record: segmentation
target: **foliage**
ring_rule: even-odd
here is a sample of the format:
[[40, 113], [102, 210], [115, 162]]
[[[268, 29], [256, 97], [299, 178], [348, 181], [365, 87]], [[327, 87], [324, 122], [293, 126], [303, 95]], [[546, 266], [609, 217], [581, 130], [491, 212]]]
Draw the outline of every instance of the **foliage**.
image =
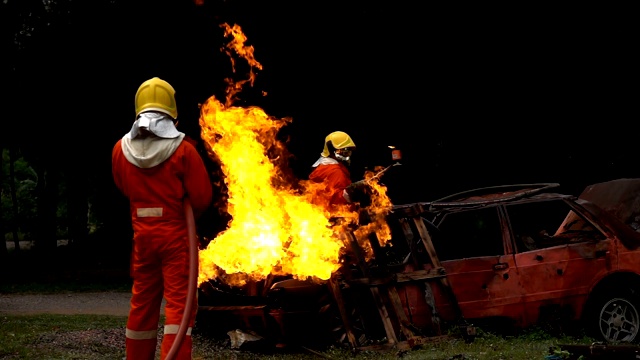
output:
[[[36, 193], [36, 187], [38, 180], [37, 174], [27, 161], [20, 155], [14, 162], [15, 179], [11, 179], [9, 170], [10, 164], [9, 150], [3, 148], [2, 153], [2, 183], [0, 184], [1, 194], [0, 200], [2, 221], [0, 221], [1, 224], [17, 224], [19, 232], [23, 235], [29, 236], [31, 231], [35, 225], [37, 216]], [[10, 189], [11, 181], [14, 181], [18, 205], [18, 213], [14, 215]], [[4, 234], [12, 230], [9, 228], [2, 228], [0, 231]]]
[[[39, 225], [38, 212], [38, 182], [42, 181], [31, 163], [18, 150], [18, 155], [14, 162], [14, 180], [10, 175], [10, 157], [8, 149], [2, 149], [2, 174], [0, 186], [0, 226], [0, 234], [4, 235], [4, 239], [8, 241], [13, 240], [11, 234], [14, 225], [17, 226], [18, 237], [19, 241], [34, 240], [36, 229]], [[68, 201], [71, 191], [79, 191], [70, 185], [70, 181], [64, 172], [56, 170], [49, 171], [59, 171], [59, 182], [55, 191], [57, 195], [55, 200], [56, 214], [56, 233], [57, 239], [65, 239], [69, 238], [70, 215]], [[91, 197], [88, 201], [89, 212], [87, 225], [88, 233], [94, 232], [98, 227], [99, 220], [91, 209]], [[17, 214], [13, 210], [13, 205], [11, 195], [11, 181], [13, 181], [16, 189], [17, 206]]]

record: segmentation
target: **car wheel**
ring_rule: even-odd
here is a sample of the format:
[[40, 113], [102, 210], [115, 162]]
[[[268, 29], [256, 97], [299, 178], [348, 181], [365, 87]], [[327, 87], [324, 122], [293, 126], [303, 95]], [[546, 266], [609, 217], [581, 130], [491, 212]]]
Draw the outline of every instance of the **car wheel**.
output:
[[630, 296], [615, 296], [603, 301], [595, 308], [598, 334], [606, 341], [611, 342], [633, 342], [638, 340], [638, 334], [640, 327], [640, 319], [638, 303]]

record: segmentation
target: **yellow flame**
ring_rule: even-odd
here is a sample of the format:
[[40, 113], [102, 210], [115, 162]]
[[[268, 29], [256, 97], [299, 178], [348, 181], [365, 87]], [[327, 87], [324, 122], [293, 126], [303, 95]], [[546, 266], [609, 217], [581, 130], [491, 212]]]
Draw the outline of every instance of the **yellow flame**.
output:
[[[227, 228], [210, 241], [207, 247], [199, 252], [199, 284], [212, 279], [223, 279], [228, 285], [241, 286], [250, 281], [264, 280], [271, 275], [285, 275], [300, 279], [326, 280], [341, 267], [341, 256], [345, 250], [342, 233], [358, 222], [358, 213], [348, 206], [331, 209], [316, 196], [322, 185], [305, 180], [287, 179], [281, 165], [287, 149], [275, 136], [291, 119], [278, 119], [268, 115], [259, 107], [232, 107], [233, 97], [246, 81], [253, 83], [254, 74], [251, 70], [248, 80], [236, 84], [229, 79], [225, 105], [212, 95], [202, 106], [200, 118], [201, 136], [210, 155], [220, 164], [227, 190], [227, 210], [231, 218]], [[373, 190], [370, 222], [353, 233], [371, 258], [371, 251], [365, 240], [374, 231], [382, 244], [391, 237], [385, 218], [391, 206], [385, 187], [374, 180], [370, 182]], [[252, 68], [262, 68], [253, 56], [253, 47], [243, 45], [246, 39], [239, 26], [223, 24], [225, 35], [234, 37], [225, 51], [231, 56], [232, 51], [246, 60]], [[337, 217], [343, 220], [338, 223], [333, 220]]]
[[[386, 218], [392, 208], [392, 204], [387, 194], [387, 188], [378, 182], [379, 178], [374, 178], [375, 172], [367, 171], [365, 177], [370, 188], [370, 204], [367, 208], [368, 221], [364, 224], [360, 224], [358, 228], [353, 231], [359, 245], [364, 250], [366, 259], [374, 258], [374, 254], [369, 241], [378, 240], [380, 246], [384, 246], [391, 238], [391, 231], [386, 221]], [[369, 239], [371, 234], [376, 234], [373, 240]], [[375, 171], [382, 171], [378, 167]]]
[[225, 107], [212, 96], [202, 107], [200, 122], [202, 136], [211, 151], [219, 158], [228, 189], [228, 211], [232, 218], [228, 228], [211, 241], [206, 249], [200, 252], [200, 282], [217, 277], [220, 273], [218, 267], [226, 273], [246, 273], [247, 279], [258, 280], [263, 279], [270, 274], [290, 274], [300, 278], [315, 277], [326, 280], [339, 268], [339, 256], [342, 242], [334, 233], [323, 209], [308, 202], [306, 197], [298, 193], [290, 186], [273, 186], [279, 172], [266, 154], [278, 143], [274, 136], [286, 122], [269, 116], [260, 108]]

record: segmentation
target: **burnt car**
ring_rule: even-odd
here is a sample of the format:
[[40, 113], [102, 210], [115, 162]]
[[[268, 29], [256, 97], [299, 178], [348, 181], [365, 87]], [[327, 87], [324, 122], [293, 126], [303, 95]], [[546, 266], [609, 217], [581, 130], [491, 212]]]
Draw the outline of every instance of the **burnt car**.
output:
[[[589, 186], [580, 196], [559, 193], [557, 183], [518, 184], [480, 188], [455, 194], [433, 201], [393, 206], [386, 217], [392, 239], [382, 246], [375, 235], [360, 240], [353, 231], [345, 233], [346, 253], [342, 268], [326, 282], [316, 282], [271, 278], [240, 290], [227, 288], [212, 281], [200, 287], [199, 325], [214, 324], [228, 331], [240, 330], [259, 335], [278, 343], [307, 341], [311, 338], [348, 344], [356, 348], [374, 347], [409, 348], [443, 336], [451, 326], [464, 329], [463, 335], [472, 338], [476, 324], [504, 324], [518, 329], [541, 323], [564, 324], [576, 323], [584, 325], [594, 337], [611, 342], [637, 342], [640, 323], [640, 233], [636, 232], [640, 218], [640, 179], [619, 179]], [[373, 250], [374, 257], [364, 257], [363, 244]], [[362, 225], [366, 225], [367, 216], [361, 216]]]
[[[449, 286], [448, 293], [441, 287], [430, 287], [434, 298], [425, 300], [425, 286], [405, 286], [400, 290], [410, 317], [413, 309], [429, 308], [426, 304], [433, 303], [435, 314], [447, 322], [462, 317], [472, 323], [505, 323], [520, 328], [542, 323], [561, 323], [581, 322], [595, 337], [612, 342], [629, 342], [638, 340], [640, 324], [640, 234], [634, 230], [640, 204], [640, 179], [620, 179], [589, 186], [579, 197], [553, 192], [560, 184], [530, 184], [490, 187], [455, 194], [432, 202], [419, 204], [419, 213], [426, 226], [437, 259], [424, 259], [419, 263], [442, 267]], [[426, 250], [414, 241], [406, 253], [417, 253], [426, 258]], [[400, 205], [395, 211], [408, 208]], [[402, 237], [402, 232], [398, 231], [396, 237]]]

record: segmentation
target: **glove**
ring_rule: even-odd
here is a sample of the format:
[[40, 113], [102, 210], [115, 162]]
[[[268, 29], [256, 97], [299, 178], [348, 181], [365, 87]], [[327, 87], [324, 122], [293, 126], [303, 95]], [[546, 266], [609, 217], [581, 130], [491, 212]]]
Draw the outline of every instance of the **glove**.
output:
[[350, 198], [352, 202], [358, 202], [356, 203], [366, 204], [370, 199], [370, 186], [365, 180], [361, 180], [352, 183], [345, 189]]
[[351, 194], [357, 191], [361, 191], [367, 187], [368, 187], [368, 185], [365, 180], [360, 180], [350, 184], [346, 189], [346, 191], [350, 194]]

